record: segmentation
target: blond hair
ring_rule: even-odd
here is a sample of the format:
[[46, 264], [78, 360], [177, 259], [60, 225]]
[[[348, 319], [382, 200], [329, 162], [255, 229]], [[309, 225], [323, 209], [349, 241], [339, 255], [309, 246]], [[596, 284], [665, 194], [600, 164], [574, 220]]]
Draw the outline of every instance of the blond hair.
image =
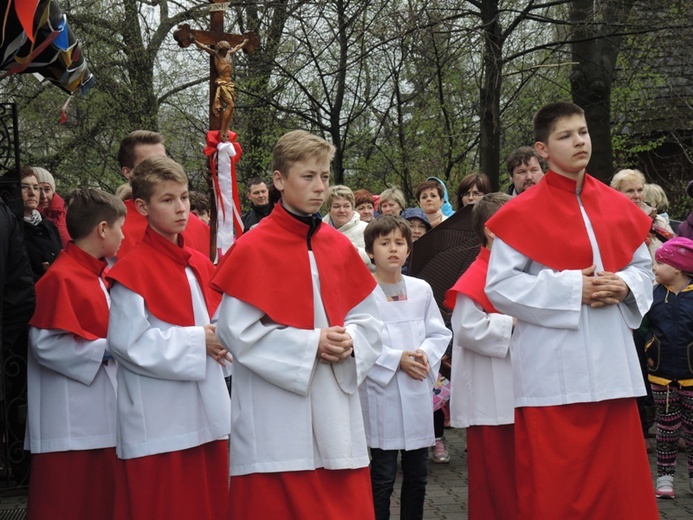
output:
[[616, 173], [613, 177], [611, 181], [610, 186], [620, 192], [622, 191], [621, 188], [623, 183], [628, 181], [641, 182], [644, 188], [646, 183], [646, 179], [643, 173], [636, 169], [623, 169]]
[[655, 183], [645, 183], [643, 191], [643, 202], [648, 205], [656, 208], [658, 213], [664, 213], [668, 211], [669, 207], [669, 203], [668, 198], [663, 188], [659, 185]]
[[336, 150], [333, 145], [320, 137], [303, 130], [295, 130], [285, 134], [278, 140], [273, 149], [272, 156], [272, 171], [278, 171], [285, 178], [288, 174], [289, 170], [293, 164], [310, 158], [321, 159], [327, 159], [331, 162], [334, 156]]
[[188, 184], [188, 179], [182, 166], [170, 158], [163, 156], [149, 157], [143, 161], [133, 169], [130, 179], [130, 184], [132, 188], [132, 199], [140, 199], [149, 202], [157, 184], [164, 182], [173, 182], [181, 184]]

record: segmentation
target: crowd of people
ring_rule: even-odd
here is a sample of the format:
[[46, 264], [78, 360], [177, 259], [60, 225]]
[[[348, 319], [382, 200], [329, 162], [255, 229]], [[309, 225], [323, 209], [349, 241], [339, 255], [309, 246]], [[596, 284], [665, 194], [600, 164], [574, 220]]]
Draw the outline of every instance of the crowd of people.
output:
[[[336, 149], [323, 139], [299, 129], [281, 136], [272, 151], [271, 179], [252, 178], [247, 185], [248, 211], [242, 215], [244, 233], [216, 265], [209, 260], [209, 200], [190, 190], [184, 169], [167, 155], [163, 135], [137, 130], [124, 138], [117, 156], [126, 182], [115, 195], [84, 187], [59, 197], [52, 174], [39, 166], [21, 169], [23, 220], [17, 223], [8, 211], [1, 214], [5, 275], [3, 346], [28, 322], [28, 413], [25, 446], [32, 454], [27, 519], [269, 519], [386, 520], [401, 459], [401, 520], [423, 519], [429, 460], [438, 465], [451, 462], [444, 435], [445, 427], [467, 428], [469, 519], [659, 518], [655, 498], [674, 498], [674, 474], [680, 437], [688, 453], [689, 486], [693, 493], [693, 271], [693, 244], [684, 225], [669, 220], [667, 194], [636, 170], [621, 170], [608, 187], [586, 173], [592, 147], [583, 110], [571, 103], [552, 103], [539, 110], [534, 119], [535, 147], [520, 147], [507, 158], [508, 190], [497, 193], [484, 173], [466, 174], [453, 194], [439, 178], [428, 178], [414, 190], [418, 207], [408, 207], [404, 192], [393, 186], [379, 194], [330, 183], [330, 165]], [[478, 257], [438, 301], [428, 281], [407, 274], [418, 240], [443, 228], [456, 210], [467, 216], [478, 242]], [[657, 478], [653, 486], [647, 456], [649, 430], [656, 423]], [[434, 388], [447, 384], [449, 400], [434, 400]]]

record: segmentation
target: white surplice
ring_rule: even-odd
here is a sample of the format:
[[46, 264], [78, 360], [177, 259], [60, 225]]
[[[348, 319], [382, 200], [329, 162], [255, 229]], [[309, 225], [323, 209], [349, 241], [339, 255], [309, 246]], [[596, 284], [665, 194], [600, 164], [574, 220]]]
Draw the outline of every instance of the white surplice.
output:
[[514, 418], [513, 377], [510, 350], [513, 322], [512, 317], [498, 313], [487, 314], [481, 306], [465, 294], [458, 293], [451, 320], [454, 337], [452, 361], [450, 412], [450, 419], [452, 427], [513, 424]]
[[108, 333], [109, 348], [119, 364], [118, 379], [118, 437], [117, 452], [119, 457], [126, 459], [187, 449], [213, 441], [227, 438], [230, 430], [230, 402], [222, 367], [206, 353], [204, 325], [210, 322], [206, 305], [198, 283], [191, 269], [185, 268], [191, 291], [195, 326], [182, 327], [161, 321], [151, 314], [141, 296], [118, 283], [111, 289], [111, 306]]
[[[514, 378], [515, 406], [548, 406], [584, 402], [592, 402], [644, 395], [645, 387], [630, 329], [637, 328], [652, 302], [652, 283], [653, 277], [650, 255], [644, 242], [635, 252], [631, 262], [615, 274], [624, 280], [630, 290], [628, 297], [619, 304], [596, 308], [582, 304], [582, 275], [580, 270], [556, 271], [531, 260], [496, 237], [491, 253], [487, 278], [486, 293], [497, 310], [517, 318], [517, 325], [511, 341], [511, 347]], [[598, 272], [603, 270], [602, 260], [590, 221], [583, 209], [582, 213], [593, 252], [593, 260]], [[570, 223], [555, 223], [566, 227], [566, 234], [571, 232]], [[545, 247], [560, 247], [560, 245], [547, 243]]]
[[232, 385], [230, 471], [232, 476], [254, 473], [283, 472], [310, 470], [323, 467], [327, 469], [351, 469], [365, 467], [369, 464], [362, 414], [357, 389], [380, 354], [382, 325], [373, 292], [351, 310], [345, 318], [345, 326], [354, 343], [354, 355], [337, 364], [320, 363], [316, 358], [320, 332], [328, 323], [320, 296], [320, 282], [312, 251], [310, 254], [315, 313], [313, 330], [299, 329], [272, 322], [261, 309], [224, 294], [218, 313], [217, 335], [234, 356], [234, 364]]
[[[452, 335], [445, 325], [429, 284], [420, 279], [404, 276], [407, 299], [400, 301], [387, 301], [384, 296], [377, 302], [384, 325], [383, 332], [383, 351], [359, 388], [365, 423], [368, 446], [385, 450], [413, 450], [431, 446], [435, 443], [433, 423], [433, 404], [432, 391], [437, 380], [440, 361], [446, 350]], [[414, 351], [418, 349], [426, 353], [431, 368], [424, 382], [415, 380], [400, 369], [402, 351]]]

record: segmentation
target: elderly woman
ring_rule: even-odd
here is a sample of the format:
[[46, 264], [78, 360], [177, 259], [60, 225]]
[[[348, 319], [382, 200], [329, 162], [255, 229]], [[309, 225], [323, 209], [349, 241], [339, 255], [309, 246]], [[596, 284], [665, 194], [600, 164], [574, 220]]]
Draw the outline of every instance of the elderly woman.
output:
[[638, 170], [630, 169], [625, 169], [616, 173], [612, 179], [610, 186], [628, 197], [653, 219], [652, 231], [648, 236], [647, 242], [649, 250], [653, 260], [655, 252], [662, 244], [663, 235], [672, 236], [673, 232], [666, 220], [658, 215], [656, 209], [648, 205], [644, 202], [644, 191], [646, 182], [644, 174]]
[[442, 208], [444, 201], [444, 190], [442, 185], [436, 181], [432, 180], [422, 182], [416, 189], [415, 195], [419, 205], [426, 215], [431, 226], [434, 228], [448, 218], [442, 213]]
[[349, 187], [341, 185], [334, 185], [329, 188], [326, 197], [325, 205], [328, 213], [323, 219], [324, 223], [330, 225], [345, 235], [357, 249], [366, 266], [373, 272], [375, 271], [375, 265], [371, 262], [369, 257], [365, 250], [364, 231], [368, 224], [361, 220], [359, 213], [354, 210], [355, 204], [355, 199], [354, 194]]
[[478, 202], [484, 195], [493, 192], [491, 183], [487, 175], [479, 173], [470, 173], [461, 180], [456, 192], [456, 209], [459, 210], [468, 205]]
[[380, 194], [379, 203], [379, 210], [381, 215], [389, 215], [400, 216], [406, 205], [404, 194], [398, 187], [393, 187], [385, 190]]
[[24, 240], [35, 282], [39, 280], [48, 268], [56, 259], [62, 247], [60, 236], [56, 227], [52, 222], [42, 217], [38, 210], [40, 197], [40, 188], [38, 180], [30, 168], [23, 168], [21, 174], [21, 185], [23, 209]]
[[355, 200], [355, 208], [363, 222], [370, 223], [374, 217], [374, 210], [375, 200], [373, 195], [367, 190], [361, 189], [354, 192]]
[[56, 192], [56, 187], [53, 175], [46, 169], [39, 167], [28, 167], [36, 178], [39, 184], [40, 190], [39, 205], [38, 210], [42, 216], [52, 222], [57, 228], [59, 232], [62, 245], [64, 248], [71, 239], [67, 229], [66, 220], [66, 210], [64, 201]]

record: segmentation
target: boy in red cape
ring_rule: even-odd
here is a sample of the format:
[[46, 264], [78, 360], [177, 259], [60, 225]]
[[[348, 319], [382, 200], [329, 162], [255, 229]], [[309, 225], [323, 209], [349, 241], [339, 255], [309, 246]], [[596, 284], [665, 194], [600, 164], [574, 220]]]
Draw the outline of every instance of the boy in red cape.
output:
[[225, 513], [225, 497], [228, 492], [228, 436], [230, 428], [230, 404], [222, 366], [227, 352], [220, 344], [210, 322], [221, 296], [208, 287], [214, 267], [205, 255], [186, 246], [182, 236], [189, 217], [188, 180], [181, 166], [167, 157], [151, 157], [141, 162], [133, 171], [130, 180], [137, 209], [149, 222], [142, 240], [113, 267], [108, 276], [114, 283], [111, 292], [112, 301], [108, 335], [109, 347], [119, 364], [118, 383], [118, 456], [124, 460], [129, 509], [127, 518], [133, 520], [157, 518], [219, 520]]
[[646, 393], [630, 329], [637, 328], [652, 302], [652, 269], [645, 241], [651, 222], [630, 200], [584, 172], [591, 156], [591, 143], [582, 108], [570, 103], [552, 103], [539, 110], [534, 119], [535, 147], [551, 169], [533, 189], [508, 202], [486, 224], [495, 235], [488, 271], [486, 293], [495, 309], [518, 319], [511, 343], [515, 401], [516, 470], [520, 519], [588, 518], [597, 520], [617, 518], [659, 518], [635, 398]]
[[281, 137], [273, 149], [273, 182], [282, 195], [281, 203], [249, 233], [242, 236], [227, 253], [213, 281], [225, 294], [219, 309], [218, 335], [233, 355], [232, 420], [228, 519], [337, 520], [374, 519], [364, 424], [357, 389], [381, 351], [381, 325], [376, 304], [376, 283], [348, 238], [329, 226], [323, 225], [318, 215], [328, 187], [334, 147], [320, 138], [298, 129]]
[[498, 312], [489, 301], [484, 291], [486, 283], [488, 264], [494, 237], [486, 226], [486, 221], [512, 198], [504, 193], [488, 193], [475, 203], [472, 213], [472, 226], [483, 245], [476, 259], [446, 294], [445, 305], [453, 310], [451, 319], [454, 341], [452, 364], [450, 407], [451, 423], [452, 427], [467, 428], [467, 454], [469, 487], [469, 520], [512, 520], [517, 518], [517, 498], [515, 477], [514, 408], [513, 383], [510, 344], [514, 323], [513, 317]]
[[28, 418], [26, 448], [33, 453], [27, 512], [28, 519], [74, 518], [72, 519], [113, 519], [123, 483], [122, 467], [116, 456], [116, 365], [108, 351], [106, 338], [109, 315], [109, 296], [102, 276], [107, 264], [105, 259], [114, 257], [123, 238], [122, 229], [126, 212], [123, 202], [113, 195], [94, 189], [79, 189], [68, 194], [67, 228], [73, 238], [36, 286], [37, 304], [31, 323], [28, 357]]

